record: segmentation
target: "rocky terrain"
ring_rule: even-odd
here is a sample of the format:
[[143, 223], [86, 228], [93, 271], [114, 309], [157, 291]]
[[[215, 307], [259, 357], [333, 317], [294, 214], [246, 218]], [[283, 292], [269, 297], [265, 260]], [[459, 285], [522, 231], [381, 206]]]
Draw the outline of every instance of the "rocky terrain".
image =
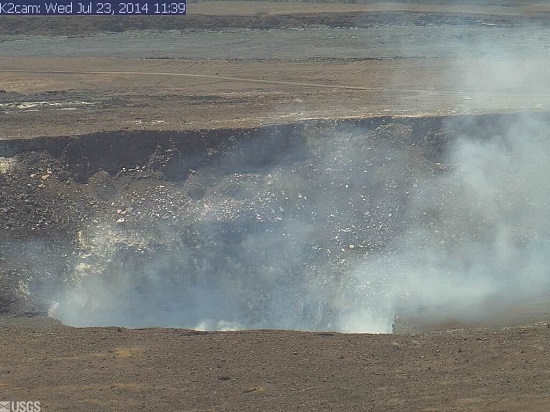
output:
[[[333, 274], [344, 270], [346, 259], [383, 249], [399, 230], [413, 178], [441, 172], [437, 158], [438, 147], [445, 144], [436, 128], [444, 119], [401, 120], [381, 117], [363, 122], [314, 122], [249, 130], [223, 130], [215, 132], [99, 134], [79, 137], [5, 142], [2, 160], [2, 245], [4, 252], [3, 267], [5, 296], [10, 298], [2, 308], [3, 312], [46, 312], [58, 293], [72, 283], [91, 277], [104, 277], [112, 283], [119, 281], [113, 272], [125, 276], [131, 269], [137, 293], [149, 293], [152, 307], [145, 306], [141, 295], [139, 301], [140, 310], [130, 301], [133, 321], [144, 327], [142, 311], [156, 311], [155, 291], [147, 288], [147, 266], [157, 266], [167, 258], [170, 267], [155, 269], [177, 284], [214, 284], [221, 289], [236, 288], [237, 300], [247, 304], [251, 312], [263, 312], [276, 293], [287, 297], [304, 292], [293, 288], [324, 280], [333, 284], [324, 291], [334, 295], [339, 285]], [[305, 309], [291, 308], [297, 327], [320, 329], [330, 327], [332, 305], [320, 294], [314, 314]], [[256, 315], [270, 318], [253, 320], [247, 327], [274, 326], [280, 314]], [[275, 272], [272, 279], [256, 279], [258, 273]], [[172, 271], [183, 277], [171, 279]], [[334, 153], [332, 142], [339, 147]]]

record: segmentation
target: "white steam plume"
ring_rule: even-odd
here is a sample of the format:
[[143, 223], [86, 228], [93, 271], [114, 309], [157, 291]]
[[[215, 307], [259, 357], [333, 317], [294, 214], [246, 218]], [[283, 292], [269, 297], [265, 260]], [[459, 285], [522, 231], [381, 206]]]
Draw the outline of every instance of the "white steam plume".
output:
[[[205, 168], [188, 178], [181, 191], [187, 193], [193, 180], [202, 182], [204, 194], [170, 209], [184, 217], [170, 225], [144, 221], [143, 227], [154, 226], [156, 234], [106, 223], [83, 233], [91, 248], [84, 246], [74, 287], [61, 297], [53, 314], [65, 322], [78, 325], [173, 326], [206, 329], [274, 328], [353, 331], [358, 332], [390, 332], [395, 314], [409, 313], [452, 319], [477, 319], [497, 304], [512, 305], [544, 295], [549, 285], [550, 223], [547, 204], [550, 197], [550, 130], [547, 122], [526, 113], [497, 131], [472, 127], [450, 145], [437, 165], [425, 158], [408, 141], [412, 132], [408, 127], [396, 124], [377, 127], [374, 131], [304, 136], [304, 145], [294, 147], [307, 155], [278, 156], [278, 163], [239, 169], [240, 153], [257, 156], [258, 147], [239, 146], [215, 165], [222, 173]], [[488, 109], [491, 98], [498, 99], [498, 108], [506, 107], [502, 99], [524, 98], [526, 111], [538, 106], [536, 99], [544, 97], [550, 83], [542, 78], [538, 58], [545, 50], [521, 48], [519, 60], [509, 50], [477, 39], [467, 60], [457, 60], [461, 78], [449, 78], [455, 89], [472, 98], [463, 102], [464, 114]], [[451, 135], [459, 126], [451, 120], [442, 131]], [[106, 244], [111, 252], [99, 253]]]

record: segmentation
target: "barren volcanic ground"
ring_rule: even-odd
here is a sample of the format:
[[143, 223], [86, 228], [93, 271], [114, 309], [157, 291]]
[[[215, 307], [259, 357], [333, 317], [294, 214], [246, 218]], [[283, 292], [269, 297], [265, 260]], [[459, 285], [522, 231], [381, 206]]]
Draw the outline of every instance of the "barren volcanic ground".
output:
[[42, 411], [165, 409], [179, 411], [220, 410], [547, 411], [550, 407], [550, 274], [550, 220], [548, 214], [550, 159], [549, 7], [544, 3], [481, 1], [436, 5], [402, 2], [358, 4], [207, 2], [189, 4], [188, 16], [175, 18], [46, 18], [0, 17], [0, 400], [39, 402]]

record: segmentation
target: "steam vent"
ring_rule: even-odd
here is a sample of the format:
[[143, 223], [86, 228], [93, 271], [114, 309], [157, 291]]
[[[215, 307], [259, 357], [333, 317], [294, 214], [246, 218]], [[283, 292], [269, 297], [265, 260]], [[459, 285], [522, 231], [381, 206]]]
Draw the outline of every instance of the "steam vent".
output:
[[[549, 193], [535, 191], [536, 179], [550, 163], [539, 150], [550, 145], [542, 136], [547, 115], [530, 116], [501, 115], [406, 118], [384, 117], [353, 121], [313, 121], [257, 128], [188, 132], [117, 132], [1, 142], [2, 272], [1, 310], [5, 313], [24, 314], [47, 313], [71, 326], [117, 325], [131, 327], [161, 326], [206, 329], [283, 329], [391, 332], [401, 320], [403, 331], [418, 315], [434, 323], [440, 316], [467, 320], [505, 300], [515, 300], [547, 286], [545, 270], [550, 240], [545, 237], [546, 204], [536, 204]], [[520, 141], [514, 133], [518, 127], [524, 132]]]

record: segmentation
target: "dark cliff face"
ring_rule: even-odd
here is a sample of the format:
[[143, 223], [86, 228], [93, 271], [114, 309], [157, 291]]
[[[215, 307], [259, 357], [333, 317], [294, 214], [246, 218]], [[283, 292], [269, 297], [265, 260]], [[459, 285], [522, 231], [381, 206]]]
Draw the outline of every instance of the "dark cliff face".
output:
[[[239, 149], [245, 158], [239, 159], [235, 155], [235, 161], [253, 167], [275, 162], [287, 156], [289, 151], [296, 152], [305, 138], [326, 137], [333, 133], [362, 131], [368, 132], [386, 124], [398, 124], [412, 128], [408, 136], [386, 136], [396, 143], [419, 146], [425, 155], [436, 160], [441, 156], [447, 142], [457, 136], [475, 134], [477, 130], [484, 130], [488, 136], [502, 133], [520, 118], [522, 114], [488, 114], [472, 116], [453, 116], [406, 118], [383, 117], [366, 119], [318, 120], [282, 125], [274, 125], [251, 129], [221, 129], [175, 132], [167, 131], [109, 131], [69, 137], [48, 137], [29, 139], [0, 140], [0, 157], [12, 157], [23, 152], [44, 151], [65, 164], [80, 181], [103, 169], [113, 175], [123, 168], [147, 165], [156, 156], [161, 156], [157, 160], [177, 158], [190, 162], [190, 167], [203, 165], [223, 153], [229, 152], [246, 142], [251, 155]], [[530, 116], [546, 120], [550, 117], [549, 112]]]

